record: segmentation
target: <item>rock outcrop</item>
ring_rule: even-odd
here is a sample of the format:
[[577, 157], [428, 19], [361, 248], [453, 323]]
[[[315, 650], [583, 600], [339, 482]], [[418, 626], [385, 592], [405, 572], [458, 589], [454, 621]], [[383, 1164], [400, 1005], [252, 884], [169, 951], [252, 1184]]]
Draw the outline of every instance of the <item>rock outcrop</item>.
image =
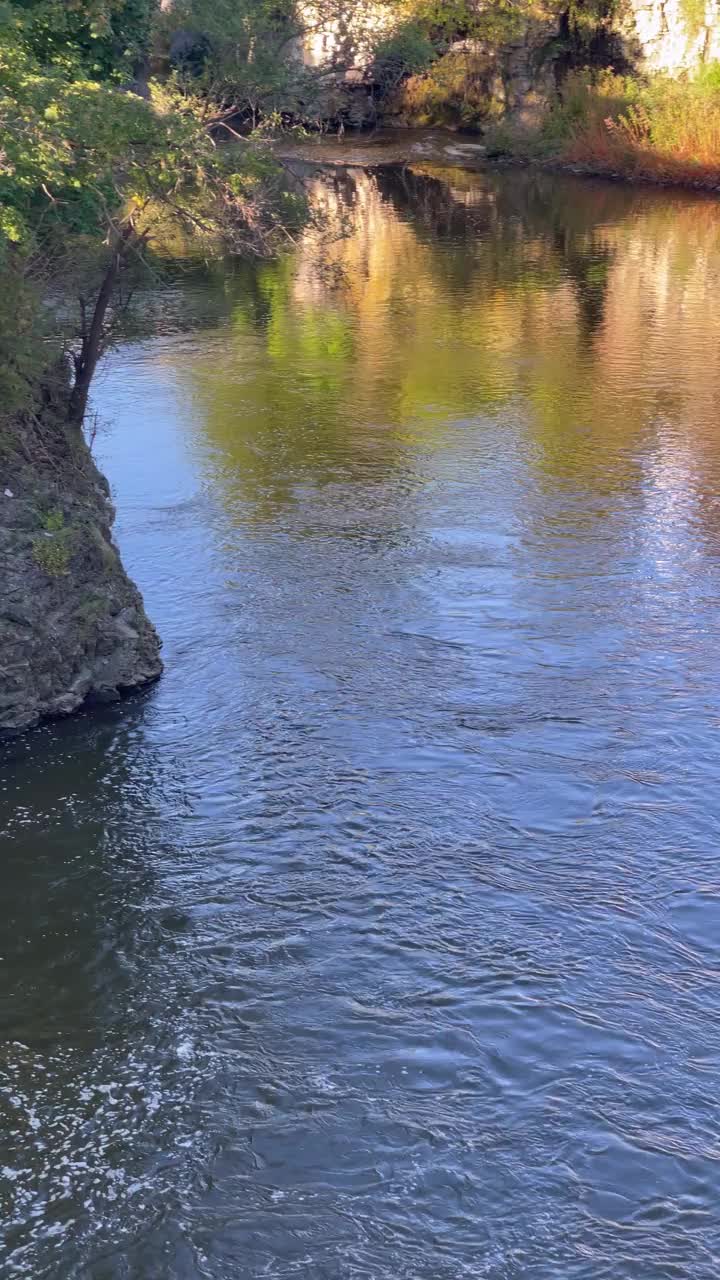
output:
[[45, 717], [69, 714], [84, 703], [113, 701], [133, 689], [154, 680], [161, 672], [160, 641], [145, 613], [142, 598], [124, 570], [111, 533], [114, 514], [107, 483], [98, 470], [78, 429], [69, 427], [49, 404], [40, 418], [30, 417], [0, 424], [0, 734], [29, 728]]
[[720, 59], [720, 0], [627, 0], [618, 27], [636, 47], [642, 67], [647, 71], [661, 71], [674, 75]]
[[[502, 117], [530, 126], [544, 113], [568, 72], [585, 66], [610, 67], [619, 72], [683, 74], [720, 57], [720, 0], [543, 0], [531, 6], [511, 37], [467, 38], [455, 40], [429, 68], [390, 86], [374, 82], [374, 45], [398, 26], [398, 8], [388, 0], [371, 0], [365, 5], [345, 7], [342, 20], [326, 18], [315, 0], [303, 0], [300, 9], [308, 24], [308, 34], [297, 42], [295, 53], [311, 68], [338, 68], [334, 97], [325, 81], [324, 97], [314, 114], [318, 117], [361, 126], [381, 118], [407, 124], [475, 128]], [[475, 0], [480, 10], [486, 0]]]

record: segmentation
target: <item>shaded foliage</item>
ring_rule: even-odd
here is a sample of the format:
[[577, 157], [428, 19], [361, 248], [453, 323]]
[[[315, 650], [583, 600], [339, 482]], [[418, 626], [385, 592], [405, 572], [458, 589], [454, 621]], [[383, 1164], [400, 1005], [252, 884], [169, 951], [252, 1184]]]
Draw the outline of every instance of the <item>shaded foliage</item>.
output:
[[[215, 118], [208, 102], [168, 87], [153, 89], [149, 102], [123, 90], [112, 80], [93, 77], [82, 48], [65, 44], [65, 26], [41, 62], [37, 34], [39, 9], [47, 17], [53, 6], [6, 6], [0, 11], [3, 27], [0, 49], [0, 266], [7, 296], [17, 301], [0, 315], [0, 362], [6, 407], [15, 408], [37, 388], [39, 336], [50, 331], [56, 339], [44, 351], [51, 365], [64, 346], [71, 350], [75, 377], [69, 411], [74, 420], [81, 421], [94, 368], [112, 336], [117, 303], [123, 301], [122, 284], [129, 270], [147, 261], [158, 231], [174, 223], [202, 244], [205, 252], [270, 253], [303, 213], [303, 203], [260, 139], [238, 139], [235, 146], [219, 148], [212, 135]], [[39, 306], [39, 298], [77, 296], [77, 312], [62, 305], [49, 310]]]
[[42, 65], [68, 58], [83, 63], [87, 74], [99, 78], [122, 74], [130, 70], [136, 60], [147, 51], [158, 0], [16, 0], [4, 6], [9, 14], [12, 10], [21, 19], [24, 40], [29, 50]]

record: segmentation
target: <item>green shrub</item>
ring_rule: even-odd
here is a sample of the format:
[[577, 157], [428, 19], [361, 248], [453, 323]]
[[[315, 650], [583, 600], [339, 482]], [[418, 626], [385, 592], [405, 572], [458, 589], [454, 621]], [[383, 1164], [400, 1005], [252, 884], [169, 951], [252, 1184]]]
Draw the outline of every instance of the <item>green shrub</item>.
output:
[[431, 40], [419, 24], [409, 21], [400, 26], [388, 36], [378, 43], [374, 52], [373, 72], [375, 81], [382, 93], [392, 93], [406, 77], [425, 71], [436, 57], [436, 50]]
[[81, 63], [88, 78], [106, 78], [131, 74], [135, 62], [148, 51], [151, 27], [156, 7], [155, 0], [86, 0], [82, 3], [62, 0], [5, 0], [4, 9], [7, 16], [21, 19], [26, 48], [44, 65], [59, 64], [68, 60]]
[[42, 519], [42, 526], [44, 531], [51, 534], [58, 533], [64, 530], [65, 524], [63, 510], [56, 508], [47, 512]]
[[695, 85], [700, 93], [707, 93], [711, 95], [716, 93], [720, 93], [720, 61], [715, 60], [700, 67], [695, 76]]
[[49, 577], [56, 578], [63, 577], [68, 573], [72, 547], [72, 531], [66, 527], [63, 510], [54, 507], [41, 515], [41, 531], [33, 537], [32, 550], [33, 558], [38, 567]]
[[541, 146], [549, 153], [554, 153], [572, 143], [579, 133], [589, 128], [601, 127], [608, 118], [617, 119], [639, 100], [639, 86], [634, 80], [616, 75], [611, 70], [593, 74], [588, 70], [569, 74], [562, 87], [562, 97], [544, 119], [540, 129]]
[[492, 69], [485, 55], [471, 49], [451, 50], [431, 66], [425, 73], [409, 77], [401, 86], [393, 104], [395, 111], [408, 121], [417, 125], [441, 125], [471, 128], [480, 126], [501, 113], [504, 104], [494, 91]]

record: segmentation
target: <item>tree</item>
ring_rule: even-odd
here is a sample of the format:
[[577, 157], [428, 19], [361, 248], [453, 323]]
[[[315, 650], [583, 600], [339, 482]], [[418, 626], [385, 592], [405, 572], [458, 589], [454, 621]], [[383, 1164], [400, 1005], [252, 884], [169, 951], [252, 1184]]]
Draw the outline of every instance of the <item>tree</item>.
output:
[[21, 21], [25, 43], [41, 65], [47, 65], [69, 56], [75, 61], [82, 61], [87, 74], [93, 78], [117, 77], [132, 71], [133, 65], [147, 53], [159, 0], [12, 0], [4, 6]]
[[[14, 280], [13, 291], [27, 298], [59, 282], [78, 296], [77, 320], [71, 323], [65, 310], [62, 332], [72, 358], [74, 377], [68, 405], [68, 417], [77, 424], [83, 420], [90, 385], [99, 359], [112, 336], [113, 307], [120, 280], [130, 265], [146, 258], [159, 222], [175, 221], [212, 251], [270, 253], [300, 213], [302, 201], [289, 189], [282, 170], [273, 161], [261, 139], [236, 141], [235, 146], [219, 148], [212, 135], [213, 114], [206, 102], [168, 90], [155, 90], [150, 102], [120, 89], [117, 85], [88, 78], [84, 59], [67, 52], [42, 65], [35, 51], [35, 28], [6, 10], [0, 50], [0, 269]], [[30, 326], [25, 365], [10, 322], [0, 338], [13, 371], [15, 395], [36, 376], [34, 353], [30, 349], [38, 333]]]

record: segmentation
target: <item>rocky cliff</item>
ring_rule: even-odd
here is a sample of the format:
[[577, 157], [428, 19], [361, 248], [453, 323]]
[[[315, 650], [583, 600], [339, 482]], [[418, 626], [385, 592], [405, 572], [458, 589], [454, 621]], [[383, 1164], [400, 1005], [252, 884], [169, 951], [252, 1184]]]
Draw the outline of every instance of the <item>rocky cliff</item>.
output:
[[[424, 73], [415, 73], [388, 93], [380, 83], [366, 104], [368, 120], [376, 113], [411, 124], [475, 125], [506, 115], [530, 122], [548, 104], [567, 72], [584, 66], [611, 67], [620, 72], [683, 74], [720, 58], [720, 0], [542, 0], [528, 6], [512, 37], [460, 38]], [[376, 68], [373, 61], [375, 42], [397, 26], [397, 7], [388, 0], [372, 0], [367, 4], [346, 9], [356, 17], [350, 22], [325, 21], [317, 14], [301, 49], [309, 66], [331, 65], [335, 60], [353, 67], [344, 77], [371, 83]], [[475, 0], [478, 10], [493, 8], [486, 0]], [[302, 5], [304, 14], [313, 9], [310, 0]]]
[[124, 571], [111, 532], [114, 515], [107, 483], [96, 467], [79, 430], [67, 427], [49, 403], [40, 415], [0, 425], [0, 733], [32, 727], [43, 717], [68, 714], [84, 703], [111, 701], [160, 675], [159, 640], [144, 611], [141, 596]]
[[571, 66], [595, 65], [648, 74], [661, 72], [675, 77], [720, 59], [720, 0], [606, 0], [576, 0], [566, 7], [550, 5], [533, 13], [513, 43], [488, 51], [498, 71], [494, 89], [497, 104], [506, 111], [523, 113], [543, 99]]
[[720, 0], [627, 0], [618, 20], [618, 29], [636, 49], [638, 60], [646, 71], [661, 71], [676, 74], [715, 60], [720, 60]]
[[[588, 33], [594, 24], [625, 44], [628, 57], [649, 71], [680, 72], [720, 58], [720, 0], [566, 0], [541, 0], [530, 8], [527, 38], [519, 37], [518, 46], [528, 43], [532, 49], [538, 38], [561, 40], [563, 28], [575, 22]], [[371, 62], [374, 40], [388, 33], [397, 24], [397, 6], [390, 0], [369, 0], [365, 4], [344, 6], [342, 21], [331, 10], [329, 17], [317, 0], [300, 0], [299, 9], [309, 28], [301, 45], [304, 58], [309, 65], [318, 66], [338, 58], [361, 65]], [[485, 0], [476, 0], [478, 9], [489, 7]]]

